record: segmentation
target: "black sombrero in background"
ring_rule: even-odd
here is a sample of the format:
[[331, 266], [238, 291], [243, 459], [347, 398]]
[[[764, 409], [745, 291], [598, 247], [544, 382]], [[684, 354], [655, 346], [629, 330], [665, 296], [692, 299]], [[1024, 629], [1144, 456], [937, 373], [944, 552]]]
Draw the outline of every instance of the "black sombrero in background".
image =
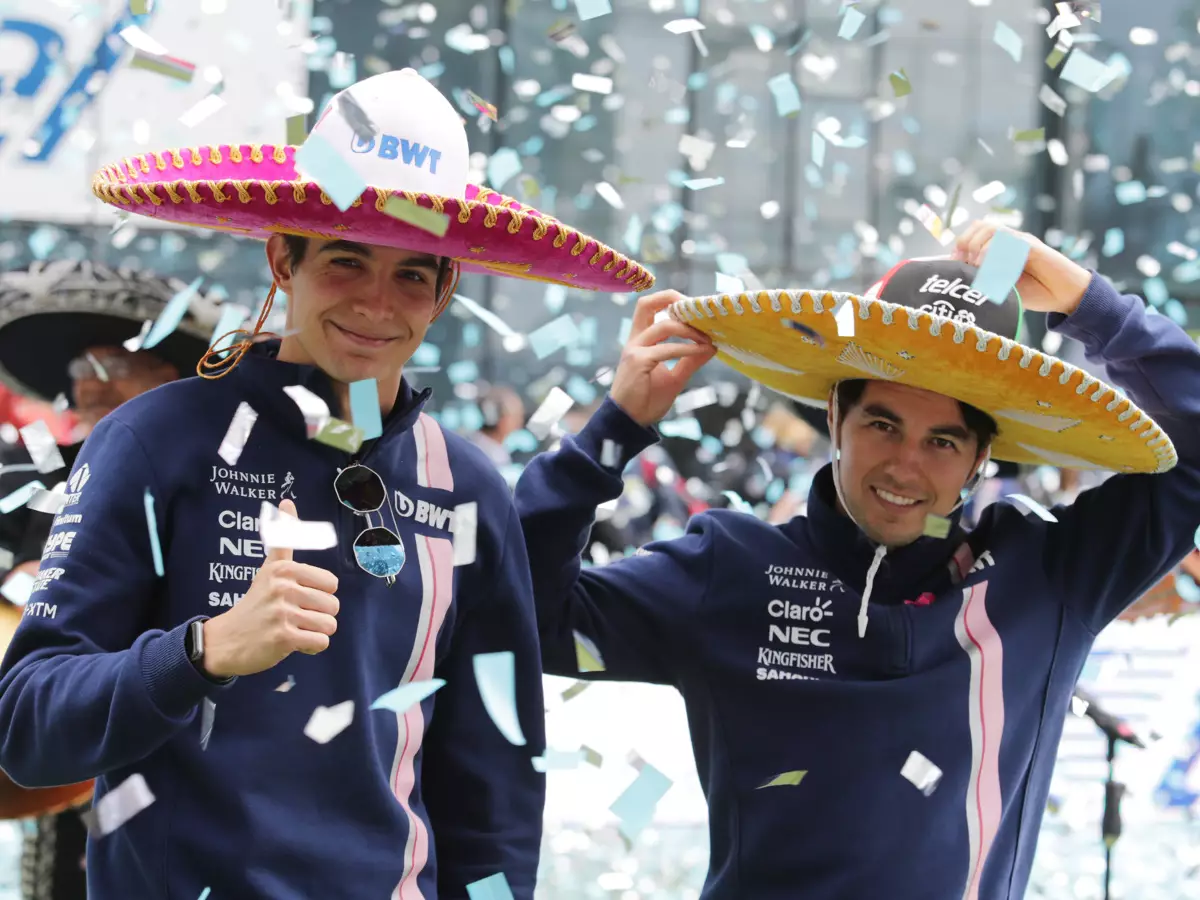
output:
[[[48, 401], [73, 390], [67, 367], [90, 346], [119, 346], [140, 333], [146, 321], [156, 322], [168, 302], [187, 285], [130, 270], [115, 270], [89, 262], [64, 261], [51, 263], [36, 263], [31, 268], [0, 274], [0, 381], [19, 393]], [[175, 366], [183, 377], [192, 374], [206, 350], [220, 314], [214, 304], [197, 295], [177, 328], [149, 351]]]

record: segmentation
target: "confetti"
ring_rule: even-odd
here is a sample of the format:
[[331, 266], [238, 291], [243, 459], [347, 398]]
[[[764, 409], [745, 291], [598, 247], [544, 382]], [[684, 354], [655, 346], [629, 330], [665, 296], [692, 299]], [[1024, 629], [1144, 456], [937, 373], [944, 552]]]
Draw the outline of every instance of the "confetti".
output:
[[336, 418], [330, 418], [323, 428], [316, 434], [314, 439], [321, 443], [340, 449], [352, 454], [357, 453], [361, 447], [364, 440], [361, 430], [351, 424]]
[[838, 31], [838, 37], [847, 40], [853, 39], [866, 19], [866, 15], [854, 7], [848, 7], [845, 12]]
[[382, 433], [382, 422], [378, 387], [375, 378], [354, 381], [349, 386], [349, 399], [352, 420], [355, 427], [361, 430], [364, 441], [378, 438]]
[[1064, 116], [1067, 108], [1067, 102], [1052, 89], [1049, 85], [1044, 84], [1039, 88], [1038, 99], [1045, 107], [1059, 116]]
[[580, 748], [584, 756], [584, 760], [596, 768], [600, 768], [603, 763], [603, 757], [599, 752], [585, 745]]
[[951, 521], [946, 518], [932, 514], [927, 514], [925, 521], [923, 533], [924, 536], [940, 539], [944, 539], [948, 537], [951, 529]]
[[796, 770], [782, 773], [758, 788], [759, 790], [771, 787], [784, 786], [795, 786], [800, 784], [802, 780], [807, 774], [807, 770]]
[[220, 308], [219, 318], [209, 342], [210, 346], [216, 351], [220, 351], [228, 349], [236, 338], [236, 334], [230, 334], [237, 331], [249, 315], [249, 310], [242, 306], [232, 303], [224, 303]]
[[602, 655], [593, 641], [578, 631], [573, 631], [578, 671], [581, 673], [606, 671]]
[[927, 796], [931, 795], [936, 789], [943, 772], [938, 767], [916, 750], [910, 753], [900, 773]]
[[36, 582], [36, 578], [26, 572], [13, 572], [0, 587], [0, 594], [14, 606], [21, 607], [25, 606]]
[[476, 561], [477, 546], [478, 508], [475, 500], [455, 506], [453, 513], [453, 566], [471, 565]]
[[1111, 228], [1106, 231], [1102, 250], [1102, 254], [1106, 257], [1110, 257], [1118, 255], [1124, 251], [1125, 245], [1124, 231], [1119, 228]]
[[503, 147], [492, 154], [487, 167], [487, 178], [491, 187], [498, 191], [502, 189], [505, 183], [521, 171], [522, 167], [518, 153], [513, 148]]
[[548, 747], [543, 756], [532, 758], [533, 769], [541, 773], [555, 770], [560, 771], [577, 769], [584, 760], [585, 755], [583, 750], [569, 751], [556, 750]]
[[993, 42], [1010, 55], [1015, 62], [1020, 62], [1023, 54], [1024, 41], [1011, 27], [1001, 21], [997, 21], [993, 35]]
[[205, 697], [202, 702], [201, 730], [200, 741], [201, 750], [206, 751], [210, 740], [215, 719], [215, 703], [209, 698]]
[[31, 499], [41, 491], [47, 490], [42, 482], [36, 480], [27, 483], [9, 494], [0, 500], [0, 514], [6, 515], [27, 505]]
[[179, 117], [179, 122], [189, 129], [194, 127], [226, 106], [226, 101], [221, 95], [214, 93], [207, 96], [194, 105]]
[[151, 0], [131, 0], [130, 5], [130, 12], [134, 15], [145, 15], [149, 13], [151, 6]]
[[624, 202], [620, 195], [612, 185], [604, 181], [596, 183], [596, 192], [600, 196], [612, 207], [619, 210], [624, 208]]
[[498, 110], [495, 105], [487, 101], [477, 94], [471, 91], [467, 91], [466, 95], [469, 103], [483, 115], [493, 121], [498, 121]]
[[799, 90], [791, 75], [786, 72], [773, 77], [767, 81], [767, 85], [774, 99], [777, 115], [781, 117], [792, 116], [799, 112], [802, 106]]
[[1071, 701], [1071, 709], [1073, 714], [1078, 717], [1083, 717], [1086, 713], [1090, 705], [1088, 701], [1078, 696], [1072, 696]]
[[314, 710], [304, 729], [304, 734], [312, 740], [320, 744], [326, 744], [352, 724], [354, 712], [354, 700], [348, 700], [330, 707], [318, 706]]
[[206, 886], [197, 899], [198, 900], [208, 900], [211, 892], [211, 888]]
[[590, 687], [590, 683], [581, 681], [566, 689], [561, 695], [563, 701], [566, 702], [577, 696]]
[[686, 18], [673, 20], [668, 22], [664, 25], [664, 29], [676, 35], [696, 32], [705, 29], [705, 25], [695, 18]]
[[514, 745], [521, 746], [527, 744], [519, 723], [515, 700], [515, 659], [511, 650], [474, 655], [473, 662], [475, 675], [481, 698], [489, 715], [501, 734]]
[[163, 56], [169, 52], [167, 48], [154, 39], [142, 29], [135, 25], [125, 27], [119, 32], [119, 36], [134, 49], [156, 56]]
[[1060, 73], [1061, 79], [1093, 93], [1098, 92], [1111, 83], [1116, 74], [1111, 68], [1080, 49], [1076, 48], [1072, 51]]
[[302, 174], [317, 183], [340, 211], [345, 212], [366, 190], [366, 183], [353, 167], [320, 135], [310, 134], [305, 143], [296, 150], [294, 156], [294, 165]]
[[290, 692], [295, 685], [295, 678], [289, 674], [287, 680], [279, 685], [273, 690], [276, 692], [285, 693]]
[[676, 413], [682, 414], [715, 405], [719, 400], [716, 388], [710, 385], [684, 392], [677, 398], [673, 407]]
[[631, 841], [651, 822], [656, 806], [672, 785], [672, 781], [650, 764], [644, 764], [633, 783], [613, 802], [609, 809], [620, 819], [619, 832]]
[[529, 345], [539, 359], [543, 359], [562, 348], [575, 345], [580, 339], [579, 329], [571, 315], [563, 315], [530, 333], [528, 337]]
[[620, 465], [621, 447], [622, 446], [609, 439], [605, 439], [602, 443], [600, 459], [600, 465], [606, 468], [616, 468]]
[[161, 547], [157, 527], [154, 506], [154, 498], [148, 486], [144, 493], [144, 504], [155, 571], [158, 577], [164, 577], [165, 573]]
[[683, 181], [684, 187], [697, 191], [722, 185], [726, 182], [723, 177], [717, 177], [715, 178], [692, 179]]
[[326, 428], [332, 418], [326, 401], [302, 385], [293, 385], [282, 388], [295, 403], [304, 417], [308, 438], [313, 439]]
[[191, 303], [196, 298], [198, 289], [203, 280], [203, 276], [199, 276], [190, 284], [173, 295], [162, 310], [141, 345], [141, 349], [152, 349], [176, 330], [186, 314]]
[[130, 776], [98, 800], [91, 809], [80, 815], [93, 840], [112, 833], [140, 812], [149, 807], [156, 800], [144, 777], [139, 773]]
[[556, 386], [551, 389], [550, 393], [529, 419], [525, 428], [539, 440], [544, 440], [566, 413], [574, 405], [574, 401], [567, 393]]
[[514, 900], [513, 894], [505, 875], [501, 872], [480, 880], [465, 886], [470, 900]]
[[581, 91], [606, 95], [611, 94], [613, 90], [613, 80], [608, 77], [592, 75], [581, 73], [575, 73], [572, 77], [572, 87]]
[[1007, 499], [1012, 500], [1029, 511], [1034, 513], [1045, 521], [1052, 523], [1059, 521], [1053, 516], [1054, 515], [1039, 503], [1031, 498], [1023, 494], [1015, 493], [1007, 495]]
[[44, 474], [51, 473], [67, 467], [52, 433], [45, 421], [39, 419], [20, 428], [19, 433], [38, 472]]
[[230, 466], [236, 466], [257, 418], [257, 412], [246, 402], [242, 400], [237, 408], [218, 450], [218, 455]]
[[947, 246], [955, 240], [956, 235], [946, 227], [939, 216], [927, 204], [922, 204], [916, 214], [918, 219], [935, 239], [943, 246]]
[[811, 138], [811, 153], [813, 165], [819, 168], [823, 166], [827, 144], [826, 140], [817, 132], [813, 131]]
[[457, 301], [473, 315], [502, 337], [507, 338], [516, 338], [522, 337], [498, 316], [475, 301], [459, 294], [455, 294], [453, 299]]
[[855, 307], [852, 301], [848, 298], [842, 300], [834, 314], [837, 330], [838, 337], [855, 337]]
[[1007, 300], [1017, 282], [1023, 274], [1031, 249], [1027, 242], [1007, 231], [997, 231], [992, 238], [971, 288], [984, 294], [994, 303], [1002, 303]]
[[427, 681], [410, 682], [399, 686], [383, 694], [371, 704], [370, 709], [386, 709], [398, 714], [403, 713], [416, 704], [430, 696], [445, 685], [444, 679], [433, 678]]
[[26, 507], [31, 510], [56, 516], [63, 508], [67, 501], [67, 495], [51, 490], [38, 489], [29, 500]]
[[997, 180], [982, 186], [974, 191], [971, 198], [977, 203], [983, 204], [988, 203], [1001, 195], [1005, 192], [1006, 188], [1004, 183]]
[[332, 522], [304, 521], [283, 511], [267, 501], [262, 501], [259, 522], [259, 532], [264, 548], [286, 548], [296, 550], [324, 550], [337, 546], [337, 538], [334, 526]]
[[582, 21], [586, 21], [592, 19], [611, 13], [612, 11], [610, 0], [575, 0], [577, 10]]
[[1045, 140], [1045, 127], [1041, 127], [1034, 129], [1012, 130], [1011, 139], [1017, 143], [1041, 142]]
[[151, 53], [138, 48], [129, 62], [130, 67], [154, 72], [176, 80], [189, 85], [194, 79], [196, 68], [195, 64], [186, 61], [169, 55]]
[[912, 88], [907, 74], [903, 68], [896, 72], [889, 74], [889, 80], [893, 89], [895, 98], [899, 99], [912, 93]]
[[302, 114], [286, 118], [285, 125], [286, 143], [290, 146], [297, 147], [302, 146], [308, 136], [306, 116]]
[[450, 218], [448, 214], [439, 212], [410, 201], [393, 193], [385, 203], [383, 212], [393, 218], [411, 225], [440, 238], [445, 236], [449, 228]]

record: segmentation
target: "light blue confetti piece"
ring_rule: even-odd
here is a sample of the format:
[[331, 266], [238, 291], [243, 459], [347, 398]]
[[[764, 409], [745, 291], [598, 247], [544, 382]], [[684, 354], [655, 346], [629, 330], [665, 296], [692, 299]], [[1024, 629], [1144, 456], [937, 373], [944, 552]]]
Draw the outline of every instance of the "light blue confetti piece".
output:
[[511, 433], [504, 439], [503, 444], [510, 453], [532, 453], [537, 450], [539, 443], [538, 439], [530, 432], [523, 428]]
[[561, 101], [566, 99], [574, 94], [574, 88], [569, 86], [561, 86], [546, 91], [540, 94], [535, 100], [536, 105], [541, 108], [548, 108]]
[[598, 393], [596, 386], [578, 374], [573, 374], [565, 386], [566, 391], [580, 406], [587, 406], [594, 402]]
[[640, 215], [634, 214], [631, 218], [624, 233], [623, 240], [625, 246], [631, 253], [640, 254], [644, 228]]
[[786, 488], [786, 484], [782, 478], [777, 478], [769, 485], [764, 497], [768, 503], [773, 504], [777, 503], [781, 498]]
[[805, 164], [805, 177], [811, 187], [820, 189], [823, 185], [824, 181], [819, 169], [811, 163]]
[[590, 349], [581, 346], [567, 347], [564, 359], [565, 364], [571, 367], [575, 367], [586, 368], [591, 366], [593, 361], [594, 355]]
[[897, 175], [904, 177], [910, 176], [914, 174], [916, 170], [916, 165], [915, 160], [911, 153], [905, 150], [896, 150], [893, 155], [893, 167]]
[[[505, 876], [501, 872], [465, 886], [470, 900], [514, 900], [513, 894]], [[595, 2], [595, 0], [575, 0], [581, 7], [585, 4]], [[608, 0], [600, 0], [607, 6]]]
[[1140, 181], [1127, 181], [1117, 185], [1115, 189], [1115, 194], [1117, 202], [1122, 205], [1130, 205], [1142, 202], [1146, 199], [1147, 195], [1145, 185]]
[[716, 293], [721, 294], [739, 294], [745, 291], [745, 286], [743, 280], [733, 276], [727, 275], [722, 272], [716, 272], [715, 277], [716, 284], [715, 289]]
[[577, 120], [573, 127], [574, 131], [581, 133], [592, 130], [598, 123], [598, 119], [593, 115], [586, 115]]
[[61, 234], [57, 229], [47, 225], [41, 225], [29, 237], [26, 242], [36, 260], [43, 260], [47, 258], [59, 241]]
[[714, 178], [690, 179], [683, 182], [683, 186], [691, 190], [697, 191], [723, 185], [726, 180], [722, 177], [716, 177]]
[[445, 374], [452, 384], [458, 384], [475, 382], [479, 377], [479, 371], [477, 363], [473, 360], [459, 360], [446, 367]]
[[1169, 298], [1169, 290], [1166, 284], [1161, 277], [1155, 277], [1146, 279], [1143, 283], [1143, 292], [1146, 299], [1155, 306], [1161, 306], [1165, 304]]
[[1021, 37], [1010, 27], [1002, 21], [997, 21], [993, 36], [993, 42], [1010, 55], [1014, 61], [1020, 63], [1022, 56], [1024, 43]]
[[445, 67], [444, 63], [439, 62], [435, 62], [424, 66], [417, 70], [419, 75], [428, 80], [433, 81], [440, 77], [445, 71]]
[[1194, 533], [1194, 545], [1196, 549], [1200, 549], [1200, 527], [1198, 527]]
[[[225, 303], [221, 305], [219, 318], [208, 345], [217, 350], [227, 349], [234, 340], [234, 336], [229, 336], [217, 346], [217, 340], [222, 336], [239, 329], [245, 321], [249, 314], [249, 309], [233, 303]], [[210, 300], [212, 295], [210, 291]]]
[[1186, 327], [1188, 323], [1188, 315], [1184, 306], [1179, 300], [1171, 298], [1165, 305], [1164, 310], [1165, 314], [1181, 327]]
[[610, 810], [620, 819], [619, 832], [631, 841], [652, 821], [655, 808], [673, 784], [670, 779], [650, 764], [644, 764], [636, 779], [611, 805]]
[[583, 762], [585, 758], [584, 750], [564, 751], [548, 747], [542, 757], [533, 757], [532, 762], [534, 769], [540, 773], [544, 773], [548, 771], [560, 771], [577, 769]]
[[578, 344], [581, 346], [593, 346], [597, 343], [598, 329], [598, 320], [594, 317], [585, 317], [578, 323], [579, 339]]
[[1189, 261], [1181, 264], [1174, 269], [1172, 273], [1173, 278], [1181, 283], [1191, 283], [1200, 280], [1200, 259]]
[[720, 252], [715, 255], [715, 259], [718, 269], [722, 272], [728, 275], [738, 276], [748, 271], [749, 267], [748, 259], [745, 255], [731, 252]]
[[1176, 591], [1185, 602], [1192, 604], [1200, 603], [1200, 588], [1192, 578], [1185, 573], [1181, 572], [1176, 575], [1174, 586]]
[[610, 0], [575, 0], [578, 13], [582, 21], [585, 21], [609, 14], [612, 12]]
[[687, 125], [690, 121], [690, 110], [686, 107], [674, 107], [668, 110], [664, 115], [664, 122], [669, 125]]
[[827, 143], [820, 133], [814, 131], [812, 134], [811, 146], [812, 144], [812, 163], [819, 168], [824, 165]]
[[686, 83], [689, 90], [694, 91], [698, 91], [706, 87], [709, 81], [708, 73], [704, 72], [694, 72], [689, 75]]
[[1116, 73], [1111, 68], [1080, 49], [1075, 48], [1060, 71], [1060, 76], [1063, 80], [1094, 93], [1100, 91], [1112, 81]]
[[1002, 303], [1007, 300], [1014, 286], [1023, 273], [1031, 249], [1030, 245], [1021, 239], [1005, 231], [997, 231], [994, 235], [971, 288], [985, 294], [993, 303]]
[[331, 144], [316, 134], [310, 134], [304, 144], [294, 152], [295, 167], [318, 184], [330, 198], [340, 211], [345, 212], [362, 195], [367, 186], [365, 181], [347, 160], [343, 158]]
[[475, 322], [468, 322], [463, 325], [462, 332], [462, 336], [463, 346], [469, 348], [479, 347], [482, 342], [483, 332], [479, 324]]
[[1015, 501], [1029, 511], [1034, 513], [1045, 521], [1052, 523], [1059, 521], [1054, 517], [1052, 513], [1039, 503], [1026, 495], [1015, 493], [1007, 495], [1007, 499]]
[[471, 404], [462, 409], [460, 418], [461, 420], [460, 429], [471, 432], [480, 430], [484, 424], [483, 414], [478, 405]]
[[767, 85], [773, 96], [778, 116], [783, 117], [796, 114], [801, 108], [802, 104], [798, 88], [790, 74], [782, 73], [768, 80]]
[[25, 506], [39, 490], [46, 490], [45, 485], [39, 481], [35, 480], [22, 486], [0, 500], [0, 514], [6, 515]]
[[154, 508], [154, 498], [148, 486], [144, 493], [144, 504], [150, 540], [153, 561], [156, 574], [161, 578], [165, 575], [162, 553], [158, 532]]
[[563, 315], [540, 327], [528, 335], [529, 345], [539, 359], [543, 359], [562, 348], [574, 345], [579, 340], [579, 331], [574, 321], [570, 315]]
[[362, 430], [364, 441], [379, 437], [382, 433], [382, 425], [378, 387], [376, 379], [364, 379], [349, 384], [349, 395], [352, 422], [355, 427]]
[[211, 887], [206, 887], [201, 893], [198, 898], [198, 900], [208, 900], [211, 893]]
[[851, 40], [855, 36], [866, 19], [866, 15], [853, 6], [846, 9], [846, 10], [839, 28], [838, 37], [847, 40]]
[[498, 55], [501, 65], [502, 71], [508, 75], [512, 75], [515, 70], [515, 53], [511, 46], [505, 45], [499, 48]]
[[859, 149], [867, 145], [867, 139], [858, 135], [851, 135], [844, 137], [838, 138], [833, 141], [836, 146], [845, 149]]
[[416, 704], [422, 701], [444, 686], [445, 680], [434, 678], [427, 681], [410, 682], [399, 686], [383, 694], [371, 704], [371, 709], [385, 709], [397, 713], [403, 713]]
[[525, 156], [537, 156], [544, 149], [545, 143], [544, 139], [539, 135], [534, 135], [517, 147], [518, 153]]
[[544, 303], [547, 309], [552, 313], [560, 313], [564, 306], [567, 298], [567, 288], [562, 285], [548, 285], [545, 292], [544, 299]]
[[164, 307], [142, 345], [142, 349], [150, 349], [157, 345], [176, 330], [186, 313], [191, 302], [196, 296], [198, 287], [204, 279], [201, 275], [185, 288], [177, 292]]
[[732, 508], [736, 511], [752, 515], [754, 514], [754, 510], [752, 506], [737, 493], [731, 490], [727, 490], [722, 493], [730, 502]]
[[674, 540], [685, 535], [685, 529], [678, 523], [673, 520], [664, 517], [659, 519], [652, 528], [652, 539], [656, 541], [661, 541]]
[[628, 342], [631, 332], [633, 323], [631, 318], [624, 318], [621, 323], [618, 333], [617, 341], [619, 345], [623, 346]]
[[519, 156], [514, 149], [505, 147], [498, 150], [491, 156], [487, 169], [488, 182], [493, 189], [500, 191], [505, 183], [521, 171], [522, 167]]
[[658, 429], [663, 436], [699, 441], [703, 435], [700, 424], [695, 417], [684, 417], [679, 419], [661, 421], [658, 425]]
[[526, 745], [526, 740], [520, 727], [515, 700], [515, 658], [511, 650], [474, 655], [473, 664], [476, 680], [484, 706], [496, 727], [510, 743], [519, 746]]
[[699, 16], [699, 8], [700, 0], [684, 0], [683, 5], [683, 13], [685, 17], [690, 17], [694, 18]]
[[774, 46], [776, 38], [773, 32], [768, 28], [759, 24], [749, 24], [749, 30], [753, 40], [760, 51], [765, 52], [769, 52]]
[[411, 358], [413, 365], [419, 367], [435, 367], [439, 365], [440, 361], [440, 348], [436, 345], [425, 342], [418, 346]]
[[1118, 255], [1124, 251], [1125, 245], [1125, 237], [1122, 228], [1111, 228], [1106, 231], [1102, 250], [1102, 254], [1106, 257], [1112, 257]]

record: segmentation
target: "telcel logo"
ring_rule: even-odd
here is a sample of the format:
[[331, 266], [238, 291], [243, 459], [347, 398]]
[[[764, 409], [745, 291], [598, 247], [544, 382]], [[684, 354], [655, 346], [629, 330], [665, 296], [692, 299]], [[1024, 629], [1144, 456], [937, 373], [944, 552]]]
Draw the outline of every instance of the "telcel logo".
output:
[[928, 293], [945, 295], [979, 306], [987, 299], [986, 295], [972, 288], [960, 279], [956, 278], [952, 281], [935, 276], [931, 276], [919, 289], [920, 293]]
[[442, 153], [425, 145], [387, 134], [380, 134], [378, 140], [374, 137], [364, 142], [357, 134], [351, 136], [351, 151], [357, 154], [369, 154], [378, 147], [377, 156], [382, 159], [393, 160], [400, 159], [404, 164], [418, 168], [425, 168], [428, 161], [428, 171], [435, 175]]

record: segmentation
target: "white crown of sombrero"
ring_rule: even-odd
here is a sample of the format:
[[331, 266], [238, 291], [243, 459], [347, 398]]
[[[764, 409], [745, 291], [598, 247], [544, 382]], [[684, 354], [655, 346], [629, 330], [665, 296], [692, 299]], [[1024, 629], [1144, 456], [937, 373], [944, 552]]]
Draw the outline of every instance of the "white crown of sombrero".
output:
[[369, 77], [334, 96], [302, 147], [232, 143], [162, 151], [128, 158], [102, 168], [93, 180], [93, 191], [101, 200], [128, 212], [262, 239], [281, 233], [396, 247], [452, 258], [465, 269], [562, 284], [583, 289], [625, 292], [649, 289], [655, 280], [644, 267], [605, 244], [505, 195], [469, 183], [469, 145], [461, 116], [436, 87], [411, 68]]
[[1177, 462], [1171, 440], [1151, 418], [1116, 389], [1077, 367], [1019, 342], [1022, 306], [1015, 291], [998, 304], [971, 288], [977, 270], [951, 259], [922, 259], [901, 263], [864, 295], [814, 290], [768, 291], [680, 300], [671, 306], [671, 316], [711, 336], [721, 360], [763, 384], [802, 403], [824, 406], [838, 381], [863, 378], [891, 381], [947, 395], [989, 413], [1000, 429], [990, 451], [993, 458], [1012, 462], [1145, 473], [1165, 472]]

